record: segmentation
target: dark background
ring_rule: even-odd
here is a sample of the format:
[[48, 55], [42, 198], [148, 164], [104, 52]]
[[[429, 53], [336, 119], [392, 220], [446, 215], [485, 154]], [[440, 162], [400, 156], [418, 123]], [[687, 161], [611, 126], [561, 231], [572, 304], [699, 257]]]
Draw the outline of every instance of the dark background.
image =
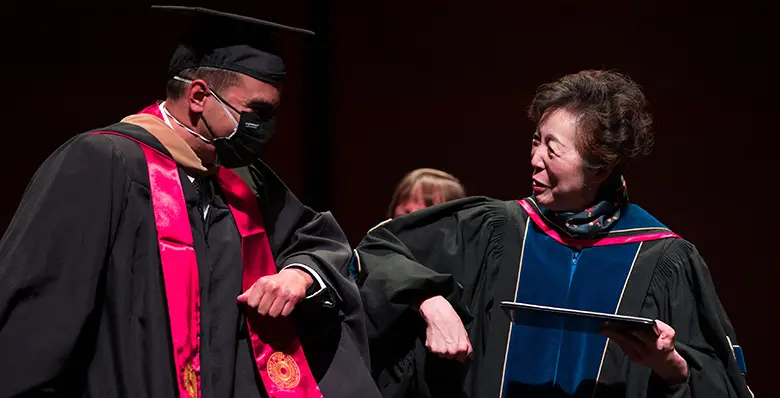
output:
[[[745, 348], [751, 385], [757, 396], [772, 396], [779, 347], [774, 338], [778, 282], [776, 195], [778, 144], [774, 53], [778, 51], [777, 13], [767, 5], [743, 1], [726, 6], [680, 2], [636, 4], [614, 1], [502, 2], [444, 2], [292, 1], [258, 2], [202, 1], [196, 4], [247, 14], [317, 30], [313, 39], [289, 38], [285, 43], [288, 72], [278, 132], [267, 158], [295, 193], [314, 208], [332, 210], [354, 246], [371, 226], [382, 220], [395, 183], [414, 167], [435, 167], [452, 173], [462, 180], [470, 194], [512, 199], [530, 195], [529, 143], [533, 127], [524, 114], [537, 85], [585, 68], [609, 68], [625, 72], [643, 85], [655, 115], [656, 145], [653, 154], [636, 162], [626, 175], [631, 198], [699, 248], [711, 269], [717, 290]], [[167, 63], [181, 29], [146, 11], [145, 4], [118, 6], [84, 1], [51, 8], [37, 2], [26, 8], [5, 10], [0, 32], [2, 87], [2, 126], [6, 173], [0, 203], [0, 228], [6, 228], [31, 176], [50, 152], [77, 133], [113, 123], [163, 97]]]

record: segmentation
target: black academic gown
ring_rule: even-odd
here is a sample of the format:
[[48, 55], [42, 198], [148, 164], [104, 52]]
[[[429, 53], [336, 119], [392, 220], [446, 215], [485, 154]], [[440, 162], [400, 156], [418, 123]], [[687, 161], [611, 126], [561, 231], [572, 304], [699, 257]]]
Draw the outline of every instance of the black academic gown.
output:
[[[715, 292], [708, 270], [693, 245], [678, 237], [577, 250], [557, 242], [544, 233], [517, 202], [507, 202], [484, 198], [466, 198], [425, 209], [374, 227], [355, 250], [352, 267], [358, 269], [358, 279], [367, 316], [374, 375], [384, 397], [660, 397], [750, 397], [732, 347], [738, 348], [736, 336]], [[512, 324], [499, 305], [503, 300], [648, 317], [666, 322], [676, 330], [677, 351], [687, 360], [690, 370], [687, 382], [670, 388], [647, 368], [630, 362], [617, 345], [596, 333], [580, 333]], [[464, 364], [434, 356], [425, 350], [425, 324], [411, 306], [430, 296], [444, 295], [462, 317], [474, 350], [473, 357]], [[626, 212], [645, 224], [654, 220], [640, 208], [634, 205]], [[656, 220], [653, 231], [668, 231]], [[625, 226], [628, 231], [640, 224]]]
[[[174, 397], [178, 395], [165, 294], [146, 162], [139, 143], [116, 135], [79, 134], [52, 154], [36, 173], [0, 243], [0, 398], [48, 393], [57, 396], [122, 397]], [[311, 267], [325, 280], [326, 291], [299, 304], [293, 314], [309, 365], [326, 397], [372, 397], [378, 394], [368, 372], [368, 353], [360, 300], [356, 286], [336, 271], [349, 257], [349, 246], [340, 228], [329, 213], [318, 213], [302, 205], [267, 166], [260, 162], [238, 171], [257, 192], [278, 269], [297, 262]], [[260, 397], [266, 394], [256, 373], [244, 319], [235, 298], [241, 293], [242, 269], [240, 237], [232, 215], [218, 191], [204, 219], [197, 206], [197, 191], [179, 167], [197, 257], [201, 294], [201, 397]], [[122, 123], [101, 130], [119, 131], [166, 153], [166, 149], [150, 134], [138, 126]]]

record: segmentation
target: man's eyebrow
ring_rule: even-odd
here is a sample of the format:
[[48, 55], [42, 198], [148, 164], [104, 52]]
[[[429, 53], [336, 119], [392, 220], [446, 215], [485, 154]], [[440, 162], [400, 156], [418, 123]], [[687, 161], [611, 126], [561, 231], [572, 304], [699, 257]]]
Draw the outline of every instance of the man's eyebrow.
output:
[[265, 100], [261, 99], [254, 99], [247, 102], [246, 106], [254, 110], [271, 110], [275, 107], [274, 106], [273, 104]]

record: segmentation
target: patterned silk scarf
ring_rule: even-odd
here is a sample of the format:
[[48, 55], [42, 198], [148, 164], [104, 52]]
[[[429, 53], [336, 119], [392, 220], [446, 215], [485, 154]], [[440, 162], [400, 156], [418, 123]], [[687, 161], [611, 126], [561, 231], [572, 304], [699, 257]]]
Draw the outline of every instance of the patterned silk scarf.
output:
[[556, 212], [542, 208], [543, 214], [559, 228], [574, 238], [591, 238], [606, 234], [615, 224], [629, 202], [626, 184], [623, 176], [605, 181], [596, 197], [596, 204], [580, 212]]

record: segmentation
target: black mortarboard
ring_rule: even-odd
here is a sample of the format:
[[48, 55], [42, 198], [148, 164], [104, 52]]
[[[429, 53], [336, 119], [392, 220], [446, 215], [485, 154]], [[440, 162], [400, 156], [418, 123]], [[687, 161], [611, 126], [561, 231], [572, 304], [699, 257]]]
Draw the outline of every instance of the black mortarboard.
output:
[[153, 9], [179, 13], [188, 16], [193, 24], [190, 30], [181, 41], [170, 62], [168, 75], [173, 76], [184, 70], [195, 67], [210, 67], [238, 72], [271, 84], [279, 83], [285, 75], [284, 63], [274, 47], [273, 35], [279, 32], [289, 32], [315, 35], [310, 31], [239, 15], [198, 7], [172, 6], [152, 6]]

